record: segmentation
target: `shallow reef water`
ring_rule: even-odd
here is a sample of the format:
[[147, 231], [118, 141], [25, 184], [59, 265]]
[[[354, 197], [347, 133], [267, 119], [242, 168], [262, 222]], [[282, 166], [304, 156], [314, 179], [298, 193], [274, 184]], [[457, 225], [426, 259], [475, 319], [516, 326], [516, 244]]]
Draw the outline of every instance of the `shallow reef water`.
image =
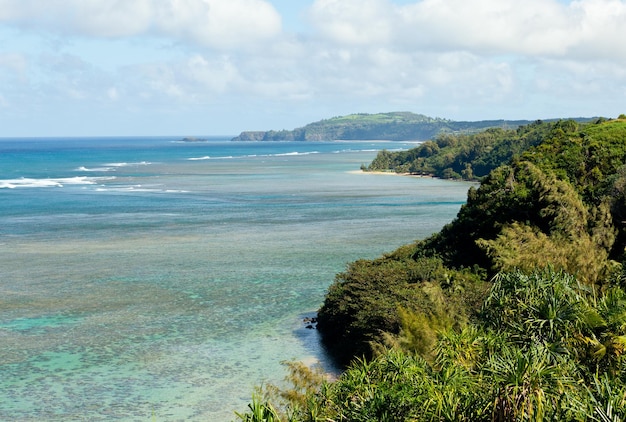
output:
[[469, 184], [424, 178], [390, 177], [354, 172], [383, 148], [409, 148], [410, 144], [374, 142], [272, 143], [234, 143], [217, 138], [189, 145], [167, 138], [0, 140], [0, 420], [21, 421], [146, 420], [179, 421], [233, 421], [235, 410], [244, 410], [256, 385], [280, 381], [286, 373], [280, 361], [297, 359], [333, 368], [317, 339], [317, 331], [305, 327], [302, 319], [315, 313], [335, 275], [354, 259], [375, 257], [434, 232], [453, 219], [465, 199]]

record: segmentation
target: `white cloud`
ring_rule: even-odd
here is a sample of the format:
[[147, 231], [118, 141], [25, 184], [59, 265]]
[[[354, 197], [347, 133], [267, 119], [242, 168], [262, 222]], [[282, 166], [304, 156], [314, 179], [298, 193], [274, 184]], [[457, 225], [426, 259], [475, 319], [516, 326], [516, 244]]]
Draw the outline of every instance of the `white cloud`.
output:
[[346, 45], [356, 45], [369, 46], [373, 44], [388, 43], [392, 37], [395, 16], [393, 12], [395, 8], [388, 1], [372, 0], [317, 0], [311, 8], [310, 13], [311, 20], [322, 35], [335, 42]]
[[567, 4], [553, 0], [527, 0], [523, 2], [516, 0], [423, 0], [401, 6], [389, 0], [316, 0], [309, 15], [313, 24], [322, 36], [342, 45], [385, 45], [407, 51], [414, 49], [437, 51], [467, 50], [479, 54], [511, 54], [555, 56], [578, 55], [626, 58], [626, 47], [618, 45], [626, 38], [626, 2], [618, 0], [580, 0]]
[[158, 30], [166, 34], [193, 41], [200, 44], [223, 49], [244, 48], [248, 45], [256, 46], [258, 42], [274, 38], [281, 32], [281, 20], [279, 15], [269, 3], [261, 0], [171, 0], [162, 4], [156, 9], [157, 17], [156, 21]]
[[131, 1], [117, 0], [47, 0], [43, 2], [36, 0], [0, 0], [0, 21], [29, 28], [45, 29], [62, 33], [104, 37], [117, 37], [134, 35], [146, 30], [150, 26], [152, 13], [149, 0], [135, 0]]
[[404, 42], [411, 46], [432, 49], [469, 49], [475, 53], [492, 54], [512, 53], [537, 54], [561, 52], [569, 46], [571, 29], [567, 27], [565, 16], [566, 7], [552, 0], [527, 0], [523, 2], [511, 0], [476, 0], [472, 1], [448, 0], [425, 0], [399, 9], [400, 18], [403, 23], [399, 41]]
[[316, 0], [308, 15], [316, 31], [315, 38], [321, 42], [312, 50], [311, 61], [319, 76], [315, 82], [324, 90], [383, 104], [405, 103], [414, 111], [425, 107], [454, 112], [453, 118], [483, 118], [487, 116], [529, 117], [563, 115], [582, 115], [595, 103], [596, 115], [625, 101], [626, 76], [623, 71], [626, 57], [626, 0], [580, 0], [569, 2], [550, 0], [421, 0], [401, 5], [390, 0]]
[[155, 63], [147, 63], [125, 67], [119, 70], [117, 78], [124, 86], [125, 100], [129, 95], [137, 99], [146, 101], [152, 104], [167, 104], [172, 107], [179, 105], [208, 104], [223, 95], [231, 95], [238, 90], [242, 82], [238, 69], [228, 56], [206, 57], [200, 54], [194, 54], [181, 60]]
[[222, 93], [228, 91], [229, 85], [238, 78], [238, 71], [231, 62], [228, 57], [221, 57], [216, 60], [210, 61], [200, 55], [196, 54], [187, 60], [186, 65], [183, 69], [186, 77], [195, 84], [199, 85], [206, 90], [216, 93]]
[[[80, 110], [103, 109], [112, 112], [131, 110], [138, 114], [170, 113], [184, 122], [188, 115], [206, 116], [206, 110], [233, 115], [233, 120], [255, 113], [271, 118], [299, 113], [300, 122], [344, 113], [407, 110], [456, 119], [509, 118], [538, 118], [593, 114], [618, 115], [626, 101], [626, 37], [626, 0], [525, 0], [401, 0], [311, 0], [305, 17], [310, 25], [299, 33], [283, 32], [278, 0], [0, 0], [0, 41], [5, 49], [0, 54], [0, 90], [2, 103], [23, 114], [56, 114], [56, 108], [73, 107]], [[247, 129], [245, 122], [236, 121], [236, 129]], [[279, 127], [290, 128], [289, 120], [279, 123]], [[275, 128], [275, 123], [267, 123], [266, 129]]]
[[281, 19], [275, 9], [265, 0], [63, 0], [0, 0], [0, 22], [16, 25], [21, 27], [42, 29], [67, 35], [75, 35], [93, 37], [114, 38], [149, 35], [173, 38], [180, 41], [189, 41], [205, 46], [222, 49], [231, 48], [245, 48], [250, 44], [254, 45], [259, 41], [275, 37], [281, 31]]
[[[626, 38], [626, 2], [618, 0], [586, 0], [573, 3], [572, 8], [580, 17], [575, 33], [579, 41], [577, 46], [580, 50], [581, 55], [586, 58], [620, 59], [626, 62], [626, 46], [624, 42]], [[574, 50], [572, 55], [577, 55]]]

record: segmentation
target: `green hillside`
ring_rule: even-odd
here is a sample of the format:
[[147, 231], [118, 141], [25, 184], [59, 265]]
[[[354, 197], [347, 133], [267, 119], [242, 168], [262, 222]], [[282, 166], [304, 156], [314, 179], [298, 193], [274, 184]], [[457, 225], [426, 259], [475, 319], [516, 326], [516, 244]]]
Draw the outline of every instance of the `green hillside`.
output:
[[[350, 357], [368, 353], [370, 340], [380, 340], [380, 332], [397, 332], [400, 327], [399, 314], [393, 310], [399, 306], [410, 307], [420, 302], [411, 295], [424, 295], [413, 288], [426, 280], [453, 289], [445, 295], [450, 299], [462, 291], [472, 295], [481, 289], [478, 285], [500, 271], [523, 268], [530, 270], [548, 265], [576, 274], [588, 284], [602, 286], [622, 261], [626, 240], [624, 188], [626, 184], [626, 119], [588, 124], [580, 124], [570, 120], [553, 123], [536, 123], [514, 132], [517, 138], [507, 138], [512, 144], [523, 143], [530, 132], [533, 145], [512, 156], [511, 160], [493, 170], [484, 178], [478, 189], [471, 188], [466, 203], [461, 209], [456, 219], [431, 237], [378, 260], [354, 262], [330, 289], [320, 313], [320, 329], [332, 347], [337, 346]], [[457, 298], [460, 303], [481, 303], [475, 297], [466, 297], [464, 293]], [[370, 293], [375, 290], [381, 300], [371, 301]], [[438, 154], [449, 155], [444, 149]]]
[[[381, 151], [369, 166], [361, 167], [366, 171], [386, 171], [419, 175], [427, 175], [451, 179], [480, 180], [495, 168], [539, 144], [554, 132], [561, 131], [565, 133], [572, 130], [572, 124], [576, 125], [584, 121], [564, 120], [543, 122], [539, 121], [513, 129], [491, 128], [478, 133], [461, 135], [441, 134], [407, 151], [390, 152], [385, 150]], [[599, 118], [592, 121], [596, 123], [604, 122], [606, 119]], [[563, 156], [557, 158], [563, 161]]]
[[515, 121], [495, 120], [472, 122], [459, 122], [438, 118], [434, 118], [408, 112], [392, 112], [390, 113], [366, 114], [355, 114], [318, 121], [293, 130], [269, 131], [247, 131], [234, 138], [233, 141], [321, 141], [344, 140], [390, 140], [394, 141], [411, 140], [425, 140], [430, 139], [442, 133], [472, 133], [492, 127], [507, 128], [516, 128], [521, 125], [531, 123], [523, 120]]
[[[290, 364], [290, 388], [269, 387], [251, 403], [251, 413], [241, 415], [241, 420], [364, 421], [623, 421], [626, 417], [626, 166], [626, 115], [617, 119], [583, 124], [575, 121], [540, 122], [512, 131], [486, 133], [485, 138], [506, 141], [490, 144], [470, 161], [471, 165], [488, 157], [509, 157], [483, 176], [479, 187], [469, 189], [467, 201], [455, 220], [431, 237], [403, 247], [378, 259], [354, 261], [332, 283], [318, 315], [318, 327], [328, 349], [348, 367], [337, 381], [330, 382], [302, 365]], [[463, 136], [449, 139], [460, 144], [477, 140]], [[451, 164], [455, 155], [441, 149], [428, 157], [448, 154]]]

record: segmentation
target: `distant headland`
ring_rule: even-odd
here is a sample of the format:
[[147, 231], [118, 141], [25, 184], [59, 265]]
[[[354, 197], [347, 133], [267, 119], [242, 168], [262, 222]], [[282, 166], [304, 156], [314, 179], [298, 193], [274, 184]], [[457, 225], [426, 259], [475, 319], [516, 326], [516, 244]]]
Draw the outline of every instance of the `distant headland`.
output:
[[[344, 140], [378, 140], [401, 141], [422, 141], [431, 139], [442, 133], [459, 134], [469, 134], [478, 132], [488, 128], [497, 127], [509, 129], [532, 123], [528, 120], [495, 120], [473, 121], [456, 121], [440, 118], [434, 118], [410, 112], [391, 112], [372, 114], [353, 114], [321, 120], [293, 130], [245, 131], [231, 140], [236, 141], [321, 141]], [[585, 117], [573, 120], [590, 120]]]

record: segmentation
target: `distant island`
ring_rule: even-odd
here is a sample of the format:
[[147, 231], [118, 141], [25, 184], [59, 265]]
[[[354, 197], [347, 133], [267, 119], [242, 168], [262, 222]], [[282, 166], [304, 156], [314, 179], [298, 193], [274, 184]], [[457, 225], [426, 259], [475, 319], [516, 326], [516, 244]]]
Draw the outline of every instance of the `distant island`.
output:
[[207, 142], [207, 139], [203, 138], [189, 137], [185, 137], [181, 139], [177, 142], [191, 143], [198, 142]]
[[[231, 141], [318, 141], [351, 140], [425, 141], [444, 133], [455, 134], [473, 134], [489, 128], [513, 129], [533, 122], [528, 120], [498, 120], [468, 121], [456, 121], [440, 118], [435, 118], [409, 112], [391, 112], [387, 113], [367, 114], [362, 113], [336, 117], [315, 122], [294, 130], [245, 131]], [[591, 119], [581, 118], [576, 118], [577, 121], [586, 121]]]

